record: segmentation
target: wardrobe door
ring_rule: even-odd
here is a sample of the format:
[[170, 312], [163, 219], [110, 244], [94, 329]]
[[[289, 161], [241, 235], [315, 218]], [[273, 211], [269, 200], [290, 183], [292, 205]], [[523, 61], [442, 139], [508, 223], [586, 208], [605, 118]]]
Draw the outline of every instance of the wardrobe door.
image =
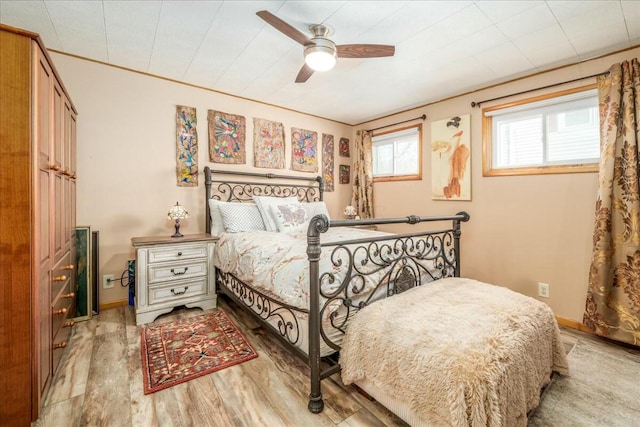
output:
[[34, 42], [35, 61], [34, 72], [34, 152], [37, 157], [36, 180], [34, 199], [38, 205], [34, 210], [36, 229], [34, 255], [37, 270], [33, 282], [34, 288], [32, 294], [35, 334], [34, 355], [37, 361], [38, 374], [36, 376], [38, 394], [34, 399], [38, 401], [38, 408], [48, 386], [52, 374], [51, 345], [51, 270], [53, 263], [51, 258], [53, 243], [50, 238], [52, 226], [53, 208], [51, 201], [54, 185], [53, 178], [60, 169], [60, 165], [56, 164], [52, 150], [54, 134], [53, 122], [54, 114], [53, 91], [55, 78], [45, 56]]

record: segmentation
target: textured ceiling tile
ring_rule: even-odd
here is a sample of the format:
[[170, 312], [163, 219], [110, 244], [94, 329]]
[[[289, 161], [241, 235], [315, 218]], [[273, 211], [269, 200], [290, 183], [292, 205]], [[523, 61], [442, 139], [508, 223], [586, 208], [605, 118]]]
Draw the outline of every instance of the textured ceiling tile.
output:
[[[238, 2], [224, 2], [218, 11], [211, 26], [185, 74], [185, 79], [202, 79], [207, 78], [208, 84], [217, 89], [217, 80], [226, 73], [230, 67], [240, 56], [247, 47], [260, 33], [268, 25], [254, 13], [260, 10], [266, 9], [270, 6], [279, 5], [281, 2], [259, 2]], [[282, 35], [283, 42], [295, 44], [293, 41]], [[269, 31], [278, 32], [269, 27]]]
[[495, 25], [510, 39], [515, 39], [537, 31], [558, 23], [556, 19], [545, 2], [539, 5], [504, 20]]
[[508, 43], [488, 49], [476, 52], [474, 58], [488, 68], [492, 70], [497, 78], [508, 79], [513, 78], [524, 72], [530, 71], [536, 68], [534, 64], [528, 59], [522, 53], [518, 48], [511, 43]]
[[62, 50], [63, 48], [53, 26], [52, 22], [46, 7], [43, 1], [5, 1], [0, 1], [0, 22], [12, 26], [34, 32], [39, 34], [43, 42], [47, 48], [58, 50]]
[[603, 8], [620, 8], [619, 1], [604, 0], [596, 1], [595, 0], [583, 1], [568, 0], [562, 1], [555, 0], [551, 1], [547, 1], [547, 3], [557, 19], [561, 21], [586, 14], [592, 11]]
[[103, 12], [103, 3], [91, 1], [57, 1], [44, 1], [46, 5], [59, 38], [65, 52], [105, 62], [109, 62]]
[[622, 1], [621, 4], [625, 17], [625, 22], [630, 38], [636, 45], [638, 37], [640, 39], [640, 1], [634, 0], [630, 1]]
[[164, 74], [175, 79], [183, 79], [202, 42], [215, 19], [218, 11], [222, 4], [222, 1], [182, 1], [180, 2], [164, 2], [160, 13], [153, 51], [150, 59], [149, 72], [156, 74]]
[[156, 1], [135, 2], [111, 0], [104, 2], [104, 11], [109, 59], [111, 63], [149, 73], [149, 63], [154, 42], [162, 2]]
[[475, 1], [476, 6], [481, 9], [492, 22], [497, 23], [514, 16], [521, 14], [525, 11], [544, 4], [544, 1], [515, 1], [504, 0], [500, 1]]
[[[325, 24], [330, 26], [336, 32], [330, 38], [338, 44], [365, 43], [390, 44], [386, 41], [397, 38], [388, 31], [384, 32], [379, 31], [376, 27], [389, 16], [395, 13], [409, 2], [403, 1], [390, 2], [368, 1], [359, 1], [357, 2], [349, 2], [337, 11], [326, 20]], [[390, 31], [397, 31], [401, 28], [395, 28]]]

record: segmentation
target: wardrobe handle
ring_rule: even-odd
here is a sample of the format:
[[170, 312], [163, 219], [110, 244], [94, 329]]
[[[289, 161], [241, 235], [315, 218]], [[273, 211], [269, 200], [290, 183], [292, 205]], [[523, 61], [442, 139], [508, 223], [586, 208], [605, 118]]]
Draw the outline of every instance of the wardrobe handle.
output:
[[54, 164], [49, 166], [49, 169], [54, 171], [58, 171], [60, 170], [60, 166], [56, 164]]
[[67, 312], [67, 308], [62, 308], [58, 310], [54, 310], [52, 313], [54, 315], [66, 314]]
[[62, 324], [62, 327], [70, 327], [74, 326], [75, 322], [74, 320], [70, 320], [65, 322]]
[[77, 174], [75, 173], [73, 173], [70, 177], [72, 178], [70, 179], [75, 179], [77, 178]]
[[72, 264], [68, 264], [70, 265], [66, 265], [59, 268], [62, 270], [74, 270], [75, 268], [76, 267]]
[[63, 275], [59, 276], [54, 276], [52, 279], [52, 281], [63, 281], [67, 279], [67, 277], [66, 275]]
[[62, 293], [61, 298], [71, 298], [75, 297], [75, 293], [73, 292], [71, 292], [67, 294], [63, 294]]
[[68, 342], [64, 341], [63, 342], [55, 344], [54, 344], [53, 348], [54, 350], [57, 349], [65, 348]]

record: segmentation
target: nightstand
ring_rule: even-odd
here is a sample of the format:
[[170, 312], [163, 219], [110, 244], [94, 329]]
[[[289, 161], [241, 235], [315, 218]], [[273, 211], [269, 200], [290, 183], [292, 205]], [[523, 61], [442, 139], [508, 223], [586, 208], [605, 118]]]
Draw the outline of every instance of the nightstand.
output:
[[217, 238], [207, 234], [192, 234], [177, 238], [165, 236], [159, 237], [138, 237], [130, 239], [136, 251], [135, 303], [136, 325], [152, 322], [159, 315], [170, 312], [175, 306], [199, 307], [205, 310], [216, 308], [215, 274], [212, 262]]

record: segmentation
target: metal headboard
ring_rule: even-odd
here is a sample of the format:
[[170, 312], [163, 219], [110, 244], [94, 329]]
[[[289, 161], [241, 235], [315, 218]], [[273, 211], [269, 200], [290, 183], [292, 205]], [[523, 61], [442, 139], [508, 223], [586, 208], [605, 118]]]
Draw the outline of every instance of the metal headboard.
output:
[[[299, 200], [308, 202], [323, 200], [324, 182], [321, 176], [310, 177], [282, 175], [277, 174], [219, 170], [213, 170], [206, 166], [204, 167], [206, 196], [205, 201], [205, 213], [206, 232], [211, 233], [211, 222], [209, 202], [210, 198], [230, 202], [244, 202], [251, 201], [253, 195], [260, 196], [289, 197], [294, 196]], [[214, 175], [228, 176], [233, 175], [243, 177], [256, 177], [268, 180], [276, 180], [275, 182], [263, 181], [252, 181], [221, 179], [213, 179]], [[312, 184], [294, 184], [285, 182], [290, 180], [298, 181], [315, 182]]]

